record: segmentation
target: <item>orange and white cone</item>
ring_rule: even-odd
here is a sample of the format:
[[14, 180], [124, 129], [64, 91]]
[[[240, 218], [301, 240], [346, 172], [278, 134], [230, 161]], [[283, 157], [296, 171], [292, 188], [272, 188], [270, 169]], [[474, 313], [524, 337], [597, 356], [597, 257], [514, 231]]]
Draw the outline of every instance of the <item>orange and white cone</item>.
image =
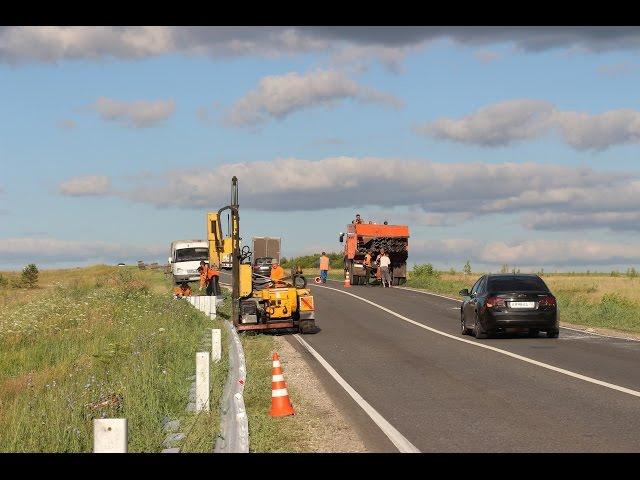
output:
[[278, 353], [276, 351], [273, 355], [272, 380], [272, 404], [269, 413], [270, 416], [275, 417], [294, 415], [295, 412], [289, 398], [287, 389], [282, 370]]
[[347, 288], [351, 286], [350, 283], [350, 279], [349, 270], [346, 270], [346, 273], [344, 283], [344, 287], [348, 287]]

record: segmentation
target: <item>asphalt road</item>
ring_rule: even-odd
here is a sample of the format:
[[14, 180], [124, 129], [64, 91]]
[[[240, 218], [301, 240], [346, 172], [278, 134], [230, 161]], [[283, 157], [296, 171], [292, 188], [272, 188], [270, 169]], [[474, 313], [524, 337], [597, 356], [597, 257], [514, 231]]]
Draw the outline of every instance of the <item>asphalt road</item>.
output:
[[[311, 286], [316, 304], [316, 323], [321, 330], [315, 334], [302, 336], [376, 411], [421, 452], [640, 452], [640, 378], [640, 342], [608, 338], [562, 329], [558, 339], [532, 338], [517, 335], [481, 340], [459, 334], [459, 302], [439, 297], [395, 288], [361, 287], [344, 288], [341, 282], [328, 282], [325, 287]], [[365, 413], [309, 355], [310, 361], [336, 402], [343, 407], [371, 450], [394, 452], [396, 448]], [[500, 351], [479, 347], [478, 344], [493, 347]], [[292, 337], [291, 343], [302, 348]], [[591, 382], [607, 382], [607, 386]]]

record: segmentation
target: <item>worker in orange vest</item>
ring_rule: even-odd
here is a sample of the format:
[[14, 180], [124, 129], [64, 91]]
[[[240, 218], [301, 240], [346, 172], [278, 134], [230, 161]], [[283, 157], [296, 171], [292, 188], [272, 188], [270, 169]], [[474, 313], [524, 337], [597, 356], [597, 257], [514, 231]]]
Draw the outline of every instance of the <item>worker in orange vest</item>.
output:
[[330, 260], [328, 256], [326, 256], [326, 254], [323, 250], [321, 258], [320, 259], [320, 265], [319, 263], [321, 282], [326, 284], [328, 273]]
[[205, 262], [201, 260], [198, 270], [200, 274], [200, 289], [206, 286], [206, 295], [210, 296], [213, 295], [220, 295], [218, 281], [219, 283], [219, 272], [214, 268], [209, 265]]
[[279, 265], [279, 261], [275, 258], [273, 258], [272, 261], [272, 267], [270, 277], [273, 282], [277, 285], [278, 284], [283, 282], [280, 281], [284, 278], [285, 274], [284, 269]]
[[175, 287], [174, 292], [174, 297], [177, 298], [181, 298], [185, 297], [190, 296], [192, 295], [192, 291], [188, 283], [187, 282], [183, 282], [180, 286]]
[[372, 268], [371, 263], [372, 263], [372, 259], [371, 252], [367, 251], [364, 257], [363, 264], [366, 274], [365, 284], [367, 287], [370, 286], [369, 281], [370, 276]]

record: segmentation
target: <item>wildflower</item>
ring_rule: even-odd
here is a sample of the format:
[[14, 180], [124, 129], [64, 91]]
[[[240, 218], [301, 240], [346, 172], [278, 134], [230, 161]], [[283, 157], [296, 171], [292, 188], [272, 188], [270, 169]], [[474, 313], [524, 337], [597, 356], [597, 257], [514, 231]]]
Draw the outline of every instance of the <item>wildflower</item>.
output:
[[159, 331], [161, 332], [165, 331], [165, 329], [161, 327], [160, 329], [159, 327]]

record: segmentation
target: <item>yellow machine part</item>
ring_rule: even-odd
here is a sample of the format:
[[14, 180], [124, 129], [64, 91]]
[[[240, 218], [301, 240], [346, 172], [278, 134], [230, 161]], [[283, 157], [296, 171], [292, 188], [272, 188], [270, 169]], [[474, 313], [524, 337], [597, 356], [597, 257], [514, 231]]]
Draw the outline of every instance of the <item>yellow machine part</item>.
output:
[[229, 237], [225, 238], [224, 237], [223, 245], [222, 254], [232, 254], [233, 250], [232, 239]]
[[209, 245], [209, 263], [210, 265], [219, 267], [220, 263], [220, 255], [223, 245], [222, 238], [219, 238], [220, 233], [219, 224], [219, 216], [217, 212], [207, 212], [207, 238]]
[[239, 293], [240, 297], [246, 297], [251, 295], [253, 287], [252, 284], [252, 270], [250, 264], [239, 264], [239, 270], [240, 282], [239, 280], [240, 291]]
[[299, 289], [291, 287], [283, 287], [279, 288], [271, 288], [253, 291], [253, 297], [268, 301], [266, 308], [271, 319], [288, 319], [292, 317], [294, 313], [298, 311], [305, 312], [313, 311], [314, 307], [313, 296], [310, 295], [310, 291], [306, 289]]

